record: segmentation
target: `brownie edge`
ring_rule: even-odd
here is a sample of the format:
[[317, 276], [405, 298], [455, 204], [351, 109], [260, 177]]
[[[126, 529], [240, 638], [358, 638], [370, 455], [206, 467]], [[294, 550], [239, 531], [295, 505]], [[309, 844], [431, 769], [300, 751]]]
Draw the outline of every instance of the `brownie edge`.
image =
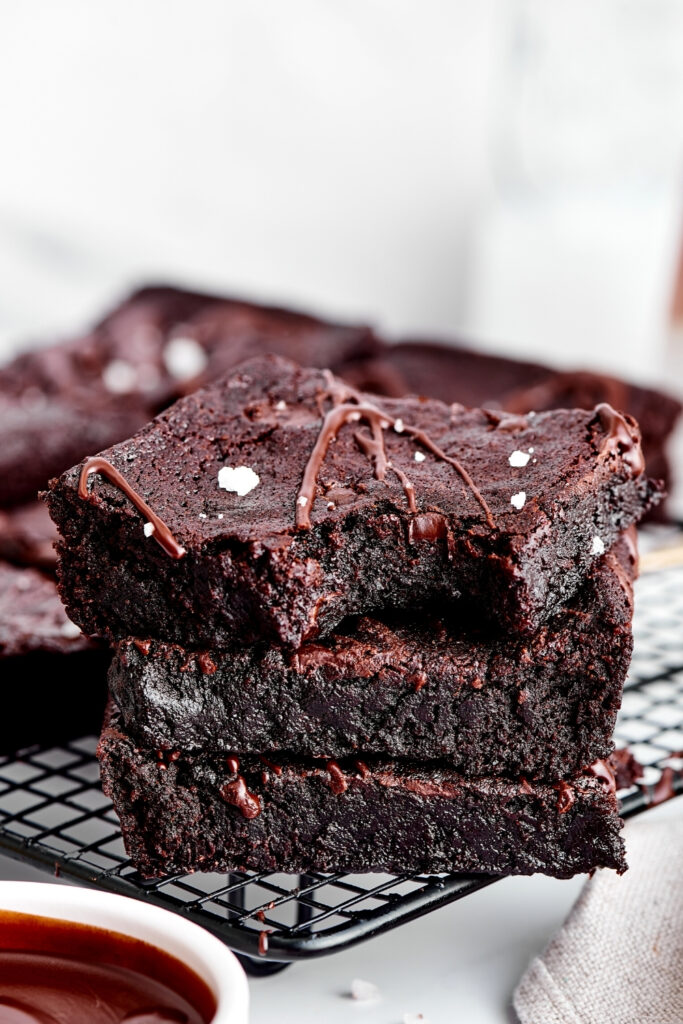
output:
[[270, 644], [235, 645], [230, 651], [194, 650], [141, 637], [117, 643], [108, 683], [126, 726], [143, 747], [251, 753], [285, 750], [306, 756], [345, 757], [357, 752], [422, 761], [441, 760], [466, 776], [497, 774], [553, 779], [578, 772], [585, 765], [610, 755], [613, 729], [631, 654], [632, 582], [637, 568], [634, 527], [611, 550], [595, 561], [581, 590], [542, 630], [530, 637], [494, 636], [470, 626], [449, 627], [437, 616], [384, 615], [348, 620], [338, 630], [291, 653]]
[[502, 874], [543, 873], [564, 878], [599, 867], [626, 869], [615, 793], [599, 776], [588, 772], [567, 783], [534, 783], [493, 777], [468, 780], [443, 767], [377, 760], [337, 762], [245, 758], [174, 754], [159, 758], [155, 751], [140, 749], [122, 729], [118, 709], [110, 702], [98, 751], [103, 788], [119, 816], [127, 852], [145, 878], [183, 872], [244, 870], [296, 872], [317, 871], [415, 873], [455, 871]]

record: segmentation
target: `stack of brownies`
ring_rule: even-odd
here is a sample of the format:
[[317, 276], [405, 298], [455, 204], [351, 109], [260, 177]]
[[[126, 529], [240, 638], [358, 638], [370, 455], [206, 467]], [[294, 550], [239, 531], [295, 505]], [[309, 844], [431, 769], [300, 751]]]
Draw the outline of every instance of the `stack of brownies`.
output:
[[145, 876], [197, 870], [544, 872], [563, 877], [598, 866], [625, 867], [613, 776], [606, 760], [631, 650], [632, 587], [637, 559], [631, 526], [660, 498], [659, 487], [645, 477], [637, 426], [608, 406], [520, 415], [466, 408], [420, 398], [381, 398], [356, 391], [325, 370], [305, 369], [274, 355], [246, 361], [229, 376], [181, 399], [132, 437], [53, 480], [47, 502], [60, 532], [60, 586], [69, 616], [85, 630], [115, 641], [108, 711], [100, 747], [103, 783], [120, 817], [128, 853]]

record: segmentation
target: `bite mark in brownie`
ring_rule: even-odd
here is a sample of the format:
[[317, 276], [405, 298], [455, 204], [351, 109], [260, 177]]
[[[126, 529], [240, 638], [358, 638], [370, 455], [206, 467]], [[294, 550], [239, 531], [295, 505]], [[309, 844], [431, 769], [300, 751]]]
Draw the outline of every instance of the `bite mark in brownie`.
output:
[[467, 779], [442, 766], [373, 759], [328, 764], [296, 758], [281, 759], [275, 768], [259, 759], [176, 754], [168, 758], [140, 748], [122, 729], [116, 707], [110, 703], [98, 753], [104, 789], [120, 818], [126, 850], [140, 872], [147, 877], [194, 871], [259, 870], [293, 872], [319, 871], [412, 873], [454, 871], [504, 874], [541, 872], [564, 878], [599, 866], [626, 869], [614, 788], [590, 771], [568, 782], [553, 784], [495, 777]]
[[[71, 615], [86, 631], [118, 638], [140, 634], [196, 647], [224, 647], [267, 635], [295, 649], [305, 640], [328, 634], [347, 616], [385, 607], [419, 610], [438, 600], [446, 610], [462, 595], [481, 617], [508, 629], [532, 633], [574, 594], [592, 562], [595, 536], [605, 549], [659, 497], [658, 487], [641, 474], [637, 426], [604, 407], [594, 411], [558, 411], [522, 418], [413, 398], [393, 400], [364, 396], [395, 425], [382, 433], [387, 462], [411, 480], [417, 512], [411, 512], [401, 480], [394, 475], [379, 479], [353, 422], [340, 427], [319, 470], [309, 529], [296, 528], [296, 510], [306, 466], [320, 436], [330, 375], [271, 356], [244, 363], [238, 372], [178, 402], [128, 441], [101, 453], [163, 521], [186, 554], [174, 560], [143, 531], [144, 519], [117, 486], [94, 475], [87, 498], [79, 497], [80, 465], [52, 483], [47, 502], [61, 534], [61, 588]], [[487, 504], [494, 528], [476, 495], [455, 469], [398, 426], [419, 428], [448, 456], [461, 462]], [[218, 474], [223, 467], [248, 466], [260, 481], [246, 496], [219, 488]], [[532, 459], [524, 469], [509, 465], [511, 452], [533, 449]], [[523, 493], [521, 509], [510, 499]]]
[[118, 643], [109, 676], [110, 690], [120, 710], [124, 726], [144, 748], [252, 753], [287, 750], [310, 756], [344, 757], [358, 753], [447, 763], [464, 775], [504, 774], [557, 779], [611, 753], [613, 728], [631, 653], [632, 585], [636, 567], [635, 548], [624, 538], [590, 568], [588, 578], [572, 602], [531, 638], [493, 637], [470, 623], [447, 626], [434, 614], [415, 619], [397, 615], [349, 620], [327, 638], [307, 644], [294, 653], [262, 643], [220, 651], [195, 651], [149, 639], [131, 639]]

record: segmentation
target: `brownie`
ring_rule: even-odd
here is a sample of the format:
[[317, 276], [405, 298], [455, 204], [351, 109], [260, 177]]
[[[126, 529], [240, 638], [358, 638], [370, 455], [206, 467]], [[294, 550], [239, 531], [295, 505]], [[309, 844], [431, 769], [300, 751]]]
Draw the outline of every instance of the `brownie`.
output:
[[541, 364], [472, 350], [458, 345], [450, 346], [429, 342], [411, 341], [385, 348], [378, 357], [348, 368], [346, 375], [358, 386], [394, 397], [415, 393], [472, 406], [499, 408], [518, 413], [575, 407], [588, 409], [603, 401], [633, 416], [639, 424], [648, 474], [670, 485], [671, 473], [666, 446], [681, 411], [681, 403], [671, 395], [604, 374], [578, 370], [562, 372]]
[[0, 663], [2, 667], [2, 715], [0, 719], [0, 753], [7, 753], [29, 745], [59, 742], [98, 731], [101, 725], [106, 696], [106, 676], [110, 653], [101, 645], [82, 634], [67, 617], [53, 581], [31, 568], [20, 568], [0, 562]]
[[79, 459], [127, 436], [178, 397], [225, 372], [247, 357], [266, 352], [282, 353], [310, 365], [336, 368], [376, 350], [377, 342], [369, 327], [334, 324], [302, 313], [158, 285], [139, 290], [122, 303], [87, 334], [19, 355], [0, 370], [0, 437], [4, 454], [0, 466], [0, 506], [33, 499], [51, 476], [62, 472]]
[[133, 404], [124, 404], [82, 397], [69, 399], [32, 394], [22, 397], [3, 394], [0, 384], [0, 507], [36, 501], [38, 492], [45, 487], [51, 475], [67, 468], [88, 453], [96, 451], [129, 435], [143, 425], [149, 418], [146, 412]]
[[262, 643], [221, 651], [194, 651], [150, 639], [129, 639], [118, 644], [109, 675], [109, 688], [121, 712], [124, 727], [146, 748], [254, 753], [287, 750], [310, 756], [345, 757], [357, 752], [418, 760], [442, 760], [465, 775], [506, 774], [555, 779], [609, 755], [614, 724], [631, 652], [632, 585], [636, 559], [630, 536], [593, 564], [584, 585], [572, 602], [531, 638], [488, 636], [480, 630], [445, 624], [433, 615], [418, 619], [387, 615], [348, 620], [336, 632], [293, 653]]
[[[173, 641], [189, 647], [226, 647], [265, 636], [297, 649], [305, 640], [329, 634], [346, 616], [388, 607], [416, 612], [439, 601], [444, 619], [461, 616], [463, 605], [503, 628], [532, 633], [575, 593], [593, 561], [659, 497], [658, 486], [643, 475], [637, 426], [605, 406], [593, 411], [557, 411], [526, 417], [472, 410], [423, 399], [378, 399], [353, 392], [326, 372], [303, 368], [274, 356], [247, 361], [236, 373], [176, 403], [130, 440], [105, 451], [102, 459], [75, 467], [51, 484], [47, 504], [63, 538], [59, 545], [61, 590], [71, 616], [86, 632], [121, 639], [134, 635]], [[315, 456], [328, 441], [329, 447], [319, 466]]]
[[56, 528], [49, 515], [48, 509], [43, 502], [36, 501], [29, 504], [0, 511], [0, 559], [18, 564], [36, 567], [52, 574], [56, 568], [57, 557], [54, 545], [58, 537]]
[[192, 871], [255, 870], [293, 872], [322, 871], [403, 873], [457, 871], [503, 874], [547, 873], [562, 878], [600, 866], [625, 870], [624, 853], [613, 783], [588, 770], [569, 783], [533, 782], [499, 777], [467, 778], [444, 766], [383, 759], [317, 762], [309, 759], [243, 757], [155, 752], [141, 748], [122, 728], [117, 708], [110, 702], [98, 751], [103, 786], [120, 819], [127, 852], [142, 875], [150, 877]]

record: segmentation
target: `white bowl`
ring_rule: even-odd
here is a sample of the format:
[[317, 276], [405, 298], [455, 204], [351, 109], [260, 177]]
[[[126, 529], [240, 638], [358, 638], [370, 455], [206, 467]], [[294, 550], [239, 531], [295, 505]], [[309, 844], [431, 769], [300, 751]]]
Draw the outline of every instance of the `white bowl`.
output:
[[217, 1010], [210, 1024], [247, 1024], [249, 999], [246, 976], [235, 956], [221, 941], [202, 928], [179, 915], [139, 900], [64, 884], [0, 881], [0, 909], [84, 924], [124, 934], [144, 941], [175, 957], [192, 969], [206, 984], [216, 998]]

